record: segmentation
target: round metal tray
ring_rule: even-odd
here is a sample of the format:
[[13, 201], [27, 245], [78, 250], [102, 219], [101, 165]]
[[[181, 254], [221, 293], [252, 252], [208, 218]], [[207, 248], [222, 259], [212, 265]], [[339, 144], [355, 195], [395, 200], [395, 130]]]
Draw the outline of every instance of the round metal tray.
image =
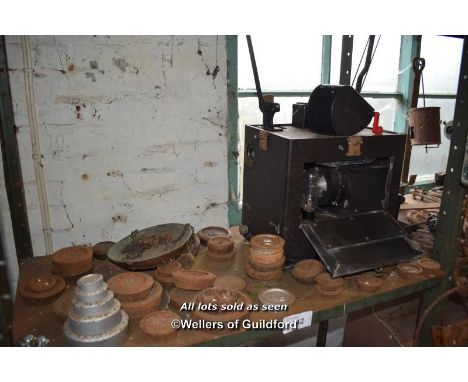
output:
[[194, 230], [192, 226], [188, 224], [183, 224], [171, 223], [150, 227], [139, 231], [135, 231], [112, 246], [108, 251], [108, 255], [109, 260], [126, 269], [133, 270], [142, 270], [154, 268], [160, 264], [168, 261], [184, 251], [191, 243], [194, 239]]

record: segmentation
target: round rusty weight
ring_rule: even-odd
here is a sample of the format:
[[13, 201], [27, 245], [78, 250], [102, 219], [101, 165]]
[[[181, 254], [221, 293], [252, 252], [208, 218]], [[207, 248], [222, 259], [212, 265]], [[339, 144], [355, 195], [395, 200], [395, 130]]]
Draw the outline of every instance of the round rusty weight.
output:
[[409, 128], [411, 139], [411, 145], [440, 145], [441, 141], [441, 136], [440, 111], [440, 107], [425, 107], [421, 108], [411, 108], [408, 112]]

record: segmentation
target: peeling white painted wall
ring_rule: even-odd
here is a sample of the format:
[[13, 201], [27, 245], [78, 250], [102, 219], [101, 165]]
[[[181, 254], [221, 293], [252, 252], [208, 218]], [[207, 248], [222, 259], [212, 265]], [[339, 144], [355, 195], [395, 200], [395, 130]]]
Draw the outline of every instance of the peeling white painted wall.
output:
[[[119, 240], [134, 230], [167, 222], [191, 223], [198, 229], [207, 225], [227, 225], [228, 182], [227, 177], [227, 62], [224, 37], [210, 36], [79, 36], [31, 36], [35, 99], [54, 250], [74, 244], [92, 244], [105, 240]], [[45, 255], [41, 217], [33, 164], [25, 94], [22, 52], [20, 37], [7, 37], [7, 45], [12, 93], [34, 256]], [[1, 218], [0, 227], [13, 286], [17, 278], [16, 256], [2, 172], [0, 181], [2, 190], [0, 201]]]

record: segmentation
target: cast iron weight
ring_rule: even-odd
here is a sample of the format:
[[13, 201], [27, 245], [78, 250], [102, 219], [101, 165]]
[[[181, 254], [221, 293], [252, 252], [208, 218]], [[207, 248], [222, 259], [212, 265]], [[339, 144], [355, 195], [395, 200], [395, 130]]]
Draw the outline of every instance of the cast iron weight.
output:
[[275, 113], [280, 111], [280, 104], [273, 102], [273, 96], [269, 95], [264, 97], [262, 93], [256, 62], [252, 42], [251, 37], [252, 36], [248, 35], [246, 36], [254, 76], [257, 94], [259, 102], [259, 107], [263, 115], [263, 127], [265, 130], [274, 131], [273, 118]]

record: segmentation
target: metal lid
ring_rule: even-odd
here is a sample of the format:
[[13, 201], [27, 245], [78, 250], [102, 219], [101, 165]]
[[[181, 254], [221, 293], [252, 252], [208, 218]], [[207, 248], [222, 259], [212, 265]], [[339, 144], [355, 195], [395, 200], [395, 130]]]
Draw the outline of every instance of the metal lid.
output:
[[295, 300], [295, 295], [287, 290], [279, 288], [272, 288], [264, 290], [258, 294], [258, 298], [261, 303], [265, 305], [291, 305]]

